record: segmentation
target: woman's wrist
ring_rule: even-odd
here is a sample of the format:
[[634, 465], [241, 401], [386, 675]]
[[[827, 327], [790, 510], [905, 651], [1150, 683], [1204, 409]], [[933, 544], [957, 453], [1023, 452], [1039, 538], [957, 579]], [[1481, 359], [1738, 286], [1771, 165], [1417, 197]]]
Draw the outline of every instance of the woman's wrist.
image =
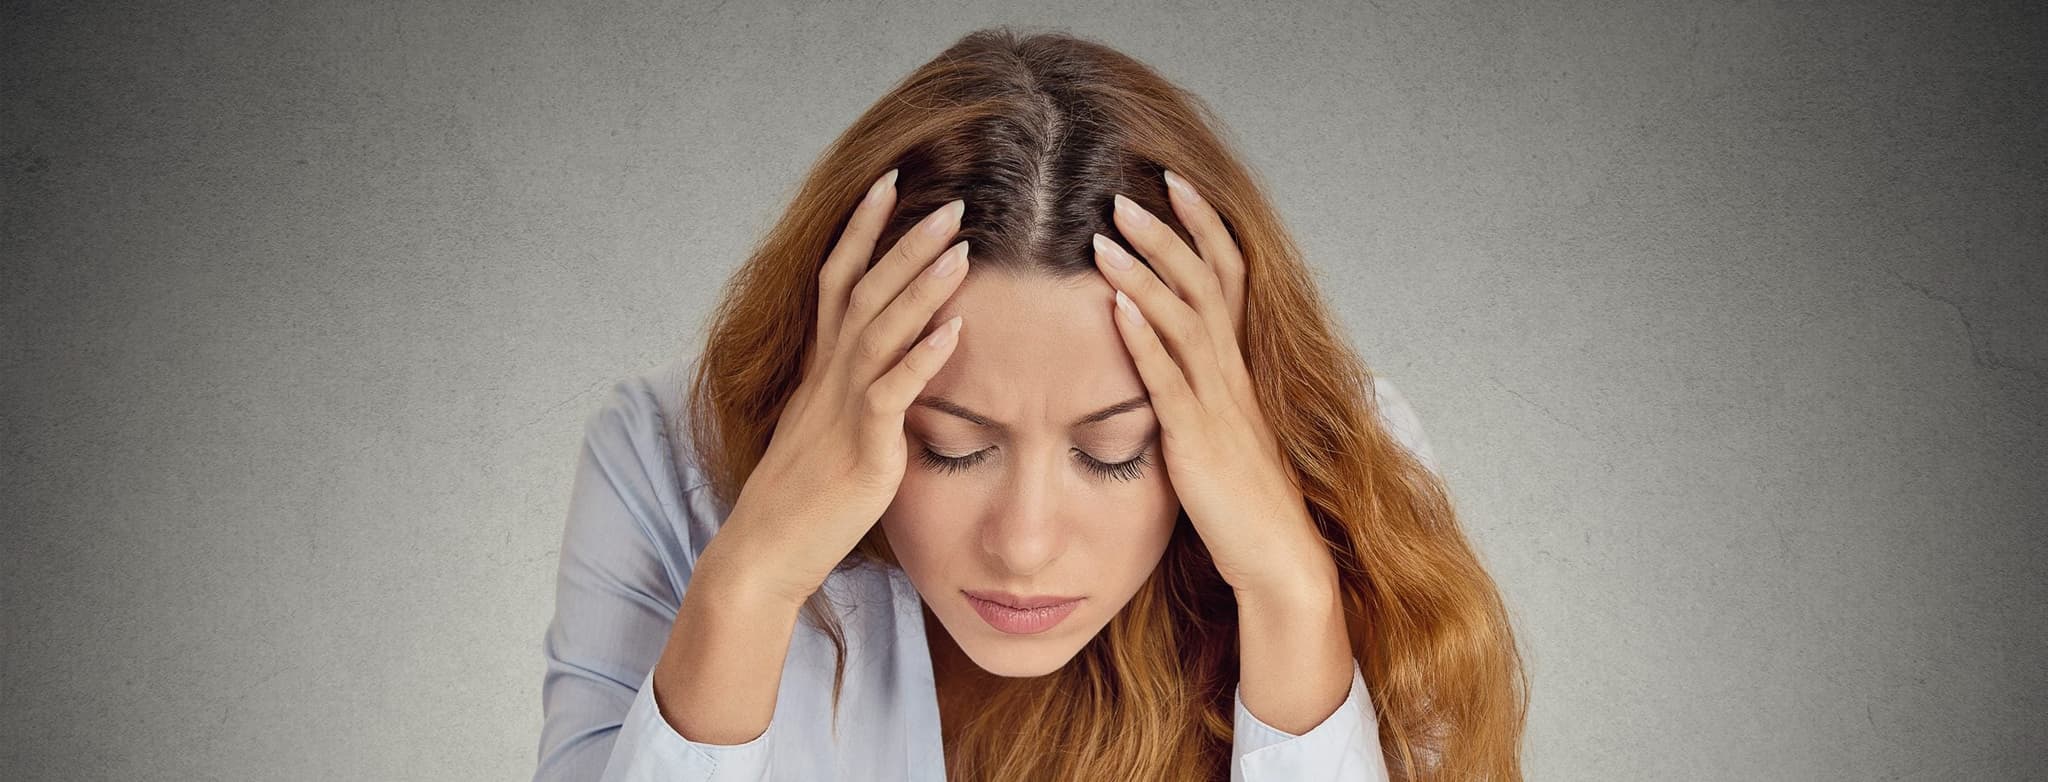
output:
[[716, 535], [700, 554], [666, 644], [653, 672], [656, 705], [665, 721], [688, 741], [726, 746], [743, 744], [762, 734], [772, 719], [781, 672], [797, 619], [798, 605], [753, 580], [748, 571], [757, 570], [746, 557], [739, 537], [724, 538], [726, 546], [714, 550], [720, 538]]
[[737, 605], [746, 610], [797, 610], [821, 584], [821, 580], [797, 573], [783, 563], [782, 547], [757, 539], [740, 519], [740, 511], [736, 509], [718, 533], [714, 535], [699, 554], [692, 578], [691, 591], [702, 588], [715, 592], [721, 604]]

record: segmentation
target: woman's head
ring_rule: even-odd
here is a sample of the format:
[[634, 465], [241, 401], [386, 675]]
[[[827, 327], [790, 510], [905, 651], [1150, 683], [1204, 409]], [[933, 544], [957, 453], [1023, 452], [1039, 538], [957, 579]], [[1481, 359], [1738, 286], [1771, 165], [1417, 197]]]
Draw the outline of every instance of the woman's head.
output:
[[[1062, 282], [1040, 271], [975, 269], [934, 319], [939, 324], [959, 312], [975, 325], [963, 329], [954, 353], [905, 415], [908, 467], [893, 503], [879, 521], [891, 553], [960, 648], [981, 668], [1004, 677], [1038, 677], [1061, 669], [1121, 610], [1156, 570], [1176, 524], [1179, 506], [1158, 454], [1159, 421], [1145, 401], [1145, 388], [1109, 317], [1112, 287], [1094, 271]], [[968, 593], [1081, 598], [1064, 618], [1048, 629], [1011, 627], [986, 619]]]
[[[870, 182], [896, 167], [898, 209], [876, 244], [876, 261], [921, 217], [955, 197], [966, 202], [958, 237], [971, 243], [970, 275], [931, 323], [964, 313], [959, 347], [905, 417], [908, 466], [894, 503], [848, 558], [901, 566], [950, 635], [976, 664], [1004, 678], [946, 748], [949, 774], [973, 778], [1212, 778], [1227, 774], [1236, 668], [1236, 604], [1179, 507], [1157, 450], [1158, 420], [1143, 406], [1087, 424], [1083, 416], [1143, 396], [1145, 389], [1110, 320], [1112, 289], [1092, 262], [1091, 233], [1124, 242], [1111, 218], [1113, 194], [1129, 196], [1194, 246], [1167, 200], [1163, 170], [1183, 176], [1223, 218], [1246, 263], [1243, 346], [1254, 389], [1302, 482], [1306, 501], [1341, 575], [1350, 641], [1364, 671], [1396, 778], [1519, 777], [1517, 754], [1526, 687], [1500, 598], [1462, 535], [1442, 484], [1379, 424], [1369, 373], [1340, 337], [1291, 238], [1204, 104], [1139, 62], [1095, 42], [1060, 34], [1023, 36], [999, 29], [969, 34], [897, 84], [852, 124], [817, 161], [790, 208], [737, 274], [715, 314], [691, 389], [689, 429], [719, 502], [730, 504], [763, 452], [812, 348], [820, 267]], [[963, 589], [1082, 596], [1075, 612], [1039, 635], [1005, 634], [980, 617]], [[816, 600], [806, 614], [840, 645], [839, 627]]]

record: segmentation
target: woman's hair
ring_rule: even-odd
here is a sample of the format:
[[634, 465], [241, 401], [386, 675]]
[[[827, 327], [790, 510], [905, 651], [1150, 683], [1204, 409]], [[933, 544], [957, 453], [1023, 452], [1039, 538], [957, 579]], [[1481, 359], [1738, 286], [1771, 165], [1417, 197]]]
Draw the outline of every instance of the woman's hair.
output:
[[[1350, 643], [1367, 683], [1388, 765], [1397, 780], [1521, 779], [1519, 752], [1528, 685], [1503, 601], [1461, 530], [1444, 483], [1379, 424], [1371, 374], [1341, 338], [1294, 243], [1250, 170], [1234, 155], [1210, 107], [1131, 56], [1065, 33], [1028, 35], [996, 27], [970, 33], [899, 82], [840, 135], [813, 165], [790, 206], [731, 279], [712, 318], [687, 395], [687, 430], [718, 502], [729, 508], [760, 458], [813, 347], [821, 266], [867, 187], [889, 168], [900, 168], [898, 206], [876, 245], [870, 266], [925, 214], [955, 197], [966, 201], [958, 237], [972, 242], [976, 270], [1004, 269], [1066, 280], [1096, 273], [1089, 234], [1099, 232], [1129, 247], [1112, 220], [1112, 194], [1125, 193], [1194, 245], [1167, 201], [1162, 169], [1184, 176], [1219, 213], [1240, 247], [1246, 266], [1244, 349], [1253, 387], [1302, 483], [1307, 505], [1340, 575]], [[944, 749], [952, 779], [1223, 779], [1229, 776], [1237, 663], [1237, 605], [1182, 510], [1162, 562], [1126, 607], [1066, 665], [1046, 677], [1004, 679]], [[834, 717], [847, 654], [843, 634], [820, 589], [803, 611], [835, 644]], [[896, 561], [878, 524], [839, 566]]]

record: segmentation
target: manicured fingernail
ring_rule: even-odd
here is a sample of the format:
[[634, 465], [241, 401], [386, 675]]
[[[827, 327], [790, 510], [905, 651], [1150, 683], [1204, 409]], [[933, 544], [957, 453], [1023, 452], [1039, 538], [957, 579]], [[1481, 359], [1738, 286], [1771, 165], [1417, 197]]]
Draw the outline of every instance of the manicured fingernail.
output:
[[1126, 253], [1112, 240], [1096, 232], [1093, 236], [1093, 242], [1097, 252], [1104, 256], [1109, 263], [1116, 269], [1127, 270], [1132, 267], [1133, 259]]
[[1124, 214], [1127, 218], [1142, 224], [1150, 221], [1150, 216], [1131, 199], [1119, 193], [1114, 196], [1115, 208]]
[[881, 198], [882, 194], [892, 187], [897, 175], [897, 169], [892, 169], [887, 172], [872, 185], [865, 198], [869, 203], [878, 202]]
[[958, 227], [961, 215], [964, 211], [964, 200], [956, 199], [935, 210], [927, 229], [934, 235], [943, 235]]
[[944, 277], [951, 274], [961, 266], [967, 253], [968, 240], [963, 240], [944, 253], [926, 272], [934, 277]]
[[1135, 325], [1144, 325], [1144, 319], [1142, 314], [1135, 305], [1122, 290], [1117, 290], [1115, 294], [1117, 308], [1129, 322]]
[[1169, 188], [1179, 192], [1183, 197], [1191, 200], [1197, 197], [1188, 182], [1170, 170], [1164, 170], [1164, 176]]
[[956, 315], [945, 323], [933, 330], [932, 334], [927, 338], [927, 344], [935, 348], [943, 348], [952, 342], [959, 329], [963, 315]]

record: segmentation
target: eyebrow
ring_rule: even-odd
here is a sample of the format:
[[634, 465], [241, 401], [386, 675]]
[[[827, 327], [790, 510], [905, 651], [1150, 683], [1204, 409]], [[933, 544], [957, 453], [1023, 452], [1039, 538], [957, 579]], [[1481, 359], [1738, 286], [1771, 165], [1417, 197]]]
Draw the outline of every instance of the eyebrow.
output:
[[[923, 407], [958, 417], [985, 428], [992, 429], [1000, 433], [1010, 434], [1008, 425], [994, 421], [943, 396], [935, 395], [925, 395], [914, 399], [912, 406]], [[1150, 407], [1148, 396], [1140, 395], [1106, 407], [1083, 416], [1073, 422], [1070, 427], [1078, 427], [1100, 422], [1120, 414]]]

